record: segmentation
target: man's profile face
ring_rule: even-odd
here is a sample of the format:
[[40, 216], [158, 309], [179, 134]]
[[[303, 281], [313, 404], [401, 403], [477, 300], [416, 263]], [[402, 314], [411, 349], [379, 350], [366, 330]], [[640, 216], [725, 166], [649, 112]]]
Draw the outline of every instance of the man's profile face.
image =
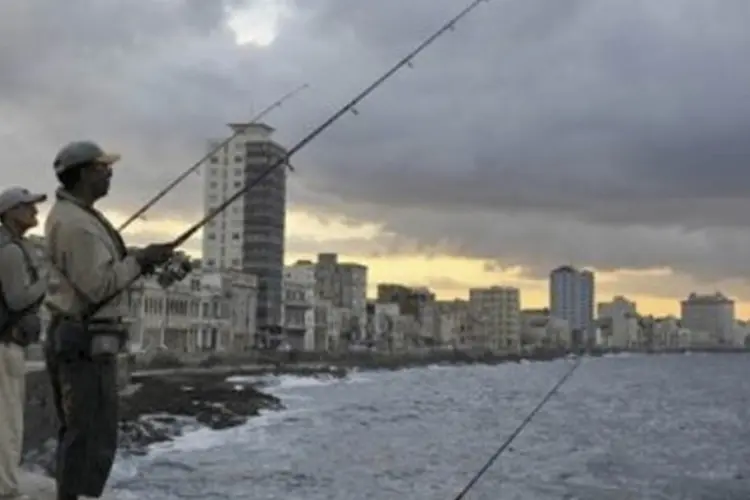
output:
[[110, 186], [112, 174], [112, 168], [111, 164], [100, 162], [95, 162], [85, 168], [82, 174], [83, 179], [91, 188], [92, 193], [97, 199], [105, 196], [108, 194]]

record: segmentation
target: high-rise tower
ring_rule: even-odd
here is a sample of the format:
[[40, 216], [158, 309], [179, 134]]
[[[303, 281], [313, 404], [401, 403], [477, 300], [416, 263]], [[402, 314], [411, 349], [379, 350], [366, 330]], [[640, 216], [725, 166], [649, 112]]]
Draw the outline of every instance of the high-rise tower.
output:
[[[236, 201], [225, 211], [205, 226], [203, 237], [203, 264], [206, 269], [216, 270], [235, 269], [256, 275], [258, 279], [257, 325], [260, 330], [281, 324], [282, 293], [286, 204], [286, 167], [279, 167]], [[262, 123], [235, 123], [229, 125], [233, 132], [242, 131], [207, 162], [205, 169], [204, 182], [204, 208], [207, 212], [221, 203], [248, 183], [256, 179], [269, 167], [287, 154], [286, 149], [271, 139], [274, 128]], [[208, 146], [213, 149], [218, 141], [214, 141]]]

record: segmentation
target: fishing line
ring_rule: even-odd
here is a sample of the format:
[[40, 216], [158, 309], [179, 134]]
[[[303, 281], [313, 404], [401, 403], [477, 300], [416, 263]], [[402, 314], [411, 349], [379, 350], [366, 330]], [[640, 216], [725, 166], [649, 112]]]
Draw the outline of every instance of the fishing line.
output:
[[[455, 24], [484, 2], [489, 2], [489, 0], [473, 0], [470, 4], [431, 35], [348, 103], [342, 107], [290, 149], [285, 155], [272, 164], [256, 178], [246, 184], [173, 241], [171, 245], [174, 249], [180, 246], [210, 221], [225, 210], [245, 193], [255, 187], [277, 168], [288, 165], [289, 158], [304, 147], [348, 112], [358, 114], [356, 106], [372, 92], [405, 66], [409, 68], [413, 67], [412, 59], [430, 45], [438, 38], [448, 31], [454, 30]], [[125, 286], [91, 306], [82, 317], [89, 319], [104, 306], [117, 297], [139, 279], [140, 275], [128, 282]]]
[[254, 116], [246, 127], [238, 127], [234, 133], [226, 139], [215, 146], [199, 160], [186, 170], [160, 191], [143, 206], [127, 219], [117, 230], [121, 232], [136, 220], [143, 217], [143, 214], [181, 182], [200, 167], [207, 160], [227, 145], [250, 126], [256, 123], [276, 108], [281, 107], [284, 102], [303, 90], [309, 88], [309, 84], [304, 84], [289, 92]]
[[529, 413], [519, 425], [508, 437], [461, 491], [453, 500], [463, 500], [465, 496], [476, 484], [502, 454], [520, 434], [536, 415], [546, 404], [570, 378], [581, 362], [581, 357], [579, 356], [572, 366], [558, 381], [531, 412]]

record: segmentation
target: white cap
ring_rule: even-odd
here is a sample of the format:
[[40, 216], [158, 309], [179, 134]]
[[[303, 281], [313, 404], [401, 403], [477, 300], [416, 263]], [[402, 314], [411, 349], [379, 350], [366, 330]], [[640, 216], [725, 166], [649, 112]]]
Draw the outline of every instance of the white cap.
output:
[[8, 211], [22, 204], [32, 203], [34, 204], [46, 201], [48, 195], [39, 193], [32, 193], [25, 188], [17, 187], [13, 187], [5, 190], [0, 194], [0, 215], [4, 214]]

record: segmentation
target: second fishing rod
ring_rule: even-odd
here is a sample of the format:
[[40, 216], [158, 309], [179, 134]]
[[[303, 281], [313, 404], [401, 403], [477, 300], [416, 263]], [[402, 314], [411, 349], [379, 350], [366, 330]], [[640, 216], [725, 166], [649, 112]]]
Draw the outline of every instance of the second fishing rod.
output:
[[[142, 217], [144, 213], [165, 196], [181, 182], [191, 174], [196, 171], [210, 158], [223, 148], [227, 146], [231, 141], [245, 131], [245, 127], [240, 127], [230, 136], [217, 144], [212, 148], [199, 160], [183, 172], [147, 202], [125, 221], [117, 230], [121, 232], [136, 220]], [[303, 90], [308, 88], [309, 84], [304, 84], [289, 92], [265, 108], [255, 116], [251, 120], [248, 126], [256, 123], [276, 108], [281, 107], [285, 101], [291, 98]]]
[[[454, 29], [456, 23], [466, 16], [481, 4], [490, 0], [474, 0], [462, 10], [438, 29], [360, 93], [287, 151], [286, 155], [274, 162], [256, 178], [249, 182], [211, 211], [172, 242], [171, 247], [175, 249], [181, 246], [211, 220], [225, 210], [248, 191], [256, 186], [275, 170], [288, 164], [290, 158], [348, 112], [356, 112], [356, 106], [381, 85], [404, 67], [411, 67], [414, 58], [443, 34]], [[85, 322], [92, 318], [94, 314], [134, 284], [142, 276], [138, 275], [130, 281], [125, 286], [87, 308], [82, 316]]]

